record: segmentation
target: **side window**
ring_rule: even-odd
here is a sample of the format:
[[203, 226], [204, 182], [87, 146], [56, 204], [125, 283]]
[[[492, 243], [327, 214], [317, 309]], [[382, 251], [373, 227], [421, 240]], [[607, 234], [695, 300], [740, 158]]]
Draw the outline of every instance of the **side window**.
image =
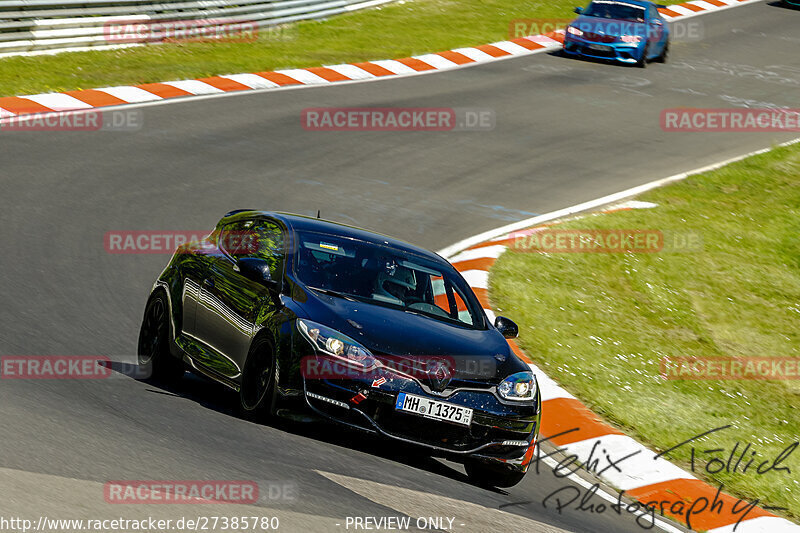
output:
[[281, 273], [284, 251], [284, 235], [282, 229], [275, 222], [268, 220], [244, 220], [232, 223], [223, 227], [219, 237], [219, 247], [226, 253], [234, 258], [245, 257], [254, 257], [267, 261], [270, 267], [270, 272], [273, 278], [279, 277]]
[[473, 325], [473, 321], [463, 297], [459, 290], [448, 283], [446, 284], [444, 280], [441, 276], [430, 276], [431, 283], [434, 301], [433, 304], [451, 318], [467, 324]]

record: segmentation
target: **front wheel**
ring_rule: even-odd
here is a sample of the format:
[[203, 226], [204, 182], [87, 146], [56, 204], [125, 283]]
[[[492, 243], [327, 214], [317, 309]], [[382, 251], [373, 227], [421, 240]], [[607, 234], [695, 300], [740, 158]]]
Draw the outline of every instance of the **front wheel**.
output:
[[650, 44], [646, 45], [642, 53], [641, 59], [635, 64], [636, 67], [641, 68], [646, 68], [647, 64], [647, 57], [649, 53], [649, 45]]
[[267, 337], [262, 336], [254, 341], [248, 354], [242, 373], [242, 380], [240, 388], [240, 406], [243, 413], [247, 418], [260, 419], [273, 414], [276, 402], [276, 389], [275, 385], [276, 377], [276, 361], [273, 344]]
[[526, 473], [517, 470], [513, 470], [503, 465], [494, 465], [474, 459], [467, 459], [465, 462], [465, 470], [470, 480], [477, 485], [484, 487], [490, 487], [507, 488], [518, 484], [524, 477]]
[[661, 63], [666, 63], [668, 57], [669, 49], [669, 42], [667, 41], [664, 45], [664, 47], [661, 54], [655, 59], [656, 62]]
[[183, 363], [169, 354], [169, 322], [168, 309], [165, 296], [159, 292], [150, 297], [146, 306], [138, 340], [138, 365], [144, 369], [146, 375], [156, 380], [164, 382], [174, 382], [184, 375]]

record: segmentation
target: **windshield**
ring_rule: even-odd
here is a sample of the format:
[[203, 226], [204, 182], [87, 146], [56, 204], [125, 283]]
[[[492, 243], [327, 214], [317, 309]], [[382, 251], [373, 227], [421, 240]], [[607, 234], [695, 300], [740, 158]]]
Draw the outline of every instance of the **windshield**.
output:
[[583, 14], [586, 16], [629, 21], [636, 22], [644, 22], [645, 14], [645, 9], [642, 7], [620, 2], [600, 0], [592, 2]]
[[310, 288], [332, 295], [399, 309], [443, 321], [479, 328], [483, 327], [482, 315], [474, 300], [467, 297], [465, 291], [470, 290], [462, 280], [444, 269], [442, 265], [419, 256], [391, 247], [314, 232], [298, 232], [294, 271], [298, 279]]

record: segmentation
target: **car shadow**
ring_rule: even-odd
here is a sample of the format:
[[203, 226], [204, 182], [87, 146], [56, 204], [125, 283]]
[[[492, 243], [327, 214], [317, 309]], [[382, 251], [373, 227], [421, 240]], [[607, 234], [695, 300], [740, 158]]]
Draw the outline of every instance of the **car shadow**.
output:
[[[240, 420], [244, 423], [253, 423], [320, 442], [365, 453], [465, 483], [478, 486], [471, 482], [465, 473], [448, 465], [424, 448], [393, 441], [368, 432], [349, 428], [335, 423], [313, 413], [309, 410], [292, 410], [264, 421], [255, 422], [244, 417], [239, 408], [239, 398], [237, 393], [217, 382], [192, 372], [186, 372], [183, 378], [173, 383], [166, 383], [150, 378], [140, 380], [148, 385], [147, 392], [172, 396], [192, 401], [203, 407]], [[129, 377], [138, 375], [134, 365], [125, 365], [112, 362], [111, 369]], [[488, 491], [507, 496], [507, 491], [497, 488], [479, 487]], [[330, 431], [333, 426], [337, 431]]]
[[564, 52], [562, 48], [557, 50], [546, 53], [551, 56], [569, 60], [573, 60], [606, 65], [622, 68], [636, 68], [634, 64], [627, 64], [616, 61], [598, 58], [582, 56], [580, 55], [571, 55]]
[[768, 6], [798, 11], [800, 11], [800, 6], [790, 4], [780, 0], [776, 1], [772, 1], [767, 3]]

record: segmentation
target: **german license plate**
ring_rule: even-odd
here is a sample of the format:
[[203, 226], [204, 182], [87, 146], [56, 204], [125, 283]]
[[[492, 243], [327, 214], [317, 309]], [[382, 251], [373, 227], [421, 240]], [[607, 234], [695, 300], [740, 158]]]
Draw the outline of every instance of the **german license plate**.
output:
[[470, 425], [473, 413], [472, 409], [424, 397], [406, 393], [399, 393], [396, 404], [396, 409], [398, 410], [412, 413], [426, 417], [468, 426]]
[[611, 47], [603, 45], [593, 44], [589, 44], [588, 47], [589, 49], [599, 51], [607, 52], [611, 50]]

